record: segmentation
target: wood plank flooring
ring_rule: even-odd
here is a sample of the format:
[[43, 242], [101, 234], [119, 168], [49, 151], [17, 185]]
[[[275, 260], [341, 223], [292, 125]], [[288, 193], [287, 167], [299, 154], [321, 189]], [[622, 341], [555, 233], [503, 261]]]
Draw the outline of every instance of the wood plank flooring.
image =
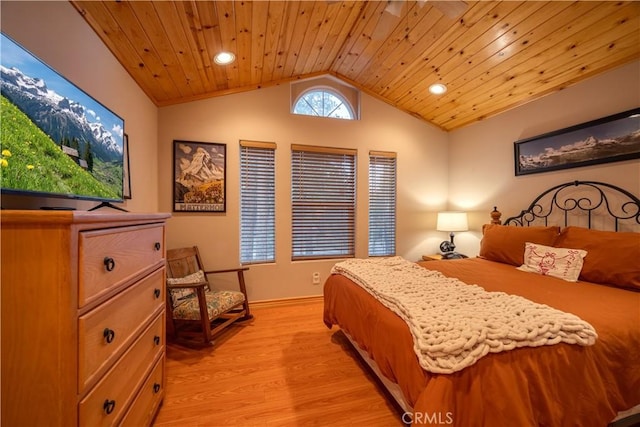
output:
[[251, 309], [255, 319], [249, 323], [230, 327], [218, 337], [213, 347], [190, 348], [173, 343], [168, 343], [166, 369], [166, 393], [163, 404], [154, 422], [154, 427], [179, 426], [338, 426], [356, 425], [402, 427], [401, 412], [340, 331], [335, 327], [330, 330], [322, 323], [323, 302], [319, 298], [299, 301], [282, 305], [254, 305]]

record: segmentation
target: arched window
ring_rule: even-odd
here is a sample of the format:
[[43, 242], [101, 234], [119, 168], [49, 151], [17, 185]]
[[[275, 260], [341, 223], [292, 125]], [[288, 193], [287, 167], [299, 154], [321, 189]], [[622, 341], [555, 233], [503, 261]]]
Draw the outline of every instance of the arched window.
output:
[[298, 98], [294, 105], [293, 112], [295, 114], [334, 118], [350, 120], [355, 120], [355, 115], [352, 108], [344, 97], [336, 91], [328, 88], [320, 88], [316, 87], [304, 91]]

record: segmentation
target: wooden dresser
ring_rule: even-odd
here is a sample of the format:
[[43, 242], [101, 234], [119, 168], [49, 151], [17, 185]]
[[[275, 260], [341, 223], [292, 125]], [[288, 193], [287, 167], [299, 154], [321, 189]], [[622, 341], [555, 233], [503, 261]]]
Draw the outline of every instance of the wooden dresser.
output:
[[165, 224], [168, 214], [106, 213], [79, 211], [1, 211], [1, 419], [2, 426], [88, 426], [119, 425], [144, 426], [150, 424], [164, 397], [165, 320]]

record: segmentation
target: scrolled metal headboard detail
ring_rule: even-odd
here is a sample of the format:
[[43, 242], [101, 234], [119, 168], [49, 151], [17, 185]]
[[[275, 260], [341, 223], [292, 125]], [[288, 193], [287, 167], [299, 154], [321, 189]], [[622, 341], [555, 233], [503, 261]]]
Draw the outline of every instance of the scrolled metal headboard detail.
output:
[[587, 227], [591, 229], [595, 211], [600, 215], [608, 215], [613, 222], [615, 231], [619, 231], [621, 221], [630, 222], [640, 226], [640, 199], [622, 188], [606, 183], [594, 181], [574, 181], [555, 186], [542, 193], [531, 203], [527, 209], [521, 211], [519, 215], [508, 218], [504, 221], [504, 225], [529, 226], [536, 222], [542, 222], [546, 225], [560, 225], [549, 223], [549, 218], [554, 214], [559, 215], [563, 218], [564, 226], [570, 225], [569, 220], [570, 216], [578, 214], [586, 215]]

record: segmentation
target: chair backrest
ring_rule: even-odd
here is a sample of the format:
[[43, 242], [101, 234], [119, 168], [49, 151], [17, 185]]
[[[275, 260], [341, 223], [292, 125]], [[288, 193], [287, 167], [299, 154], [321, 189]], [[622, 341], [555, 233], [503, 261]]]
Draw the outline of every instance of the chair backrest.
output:
[[172, 278], [180, 278], [204, 269], [197, 246], [184, 248], [172, 249], [167, 250], [167, 277]]

